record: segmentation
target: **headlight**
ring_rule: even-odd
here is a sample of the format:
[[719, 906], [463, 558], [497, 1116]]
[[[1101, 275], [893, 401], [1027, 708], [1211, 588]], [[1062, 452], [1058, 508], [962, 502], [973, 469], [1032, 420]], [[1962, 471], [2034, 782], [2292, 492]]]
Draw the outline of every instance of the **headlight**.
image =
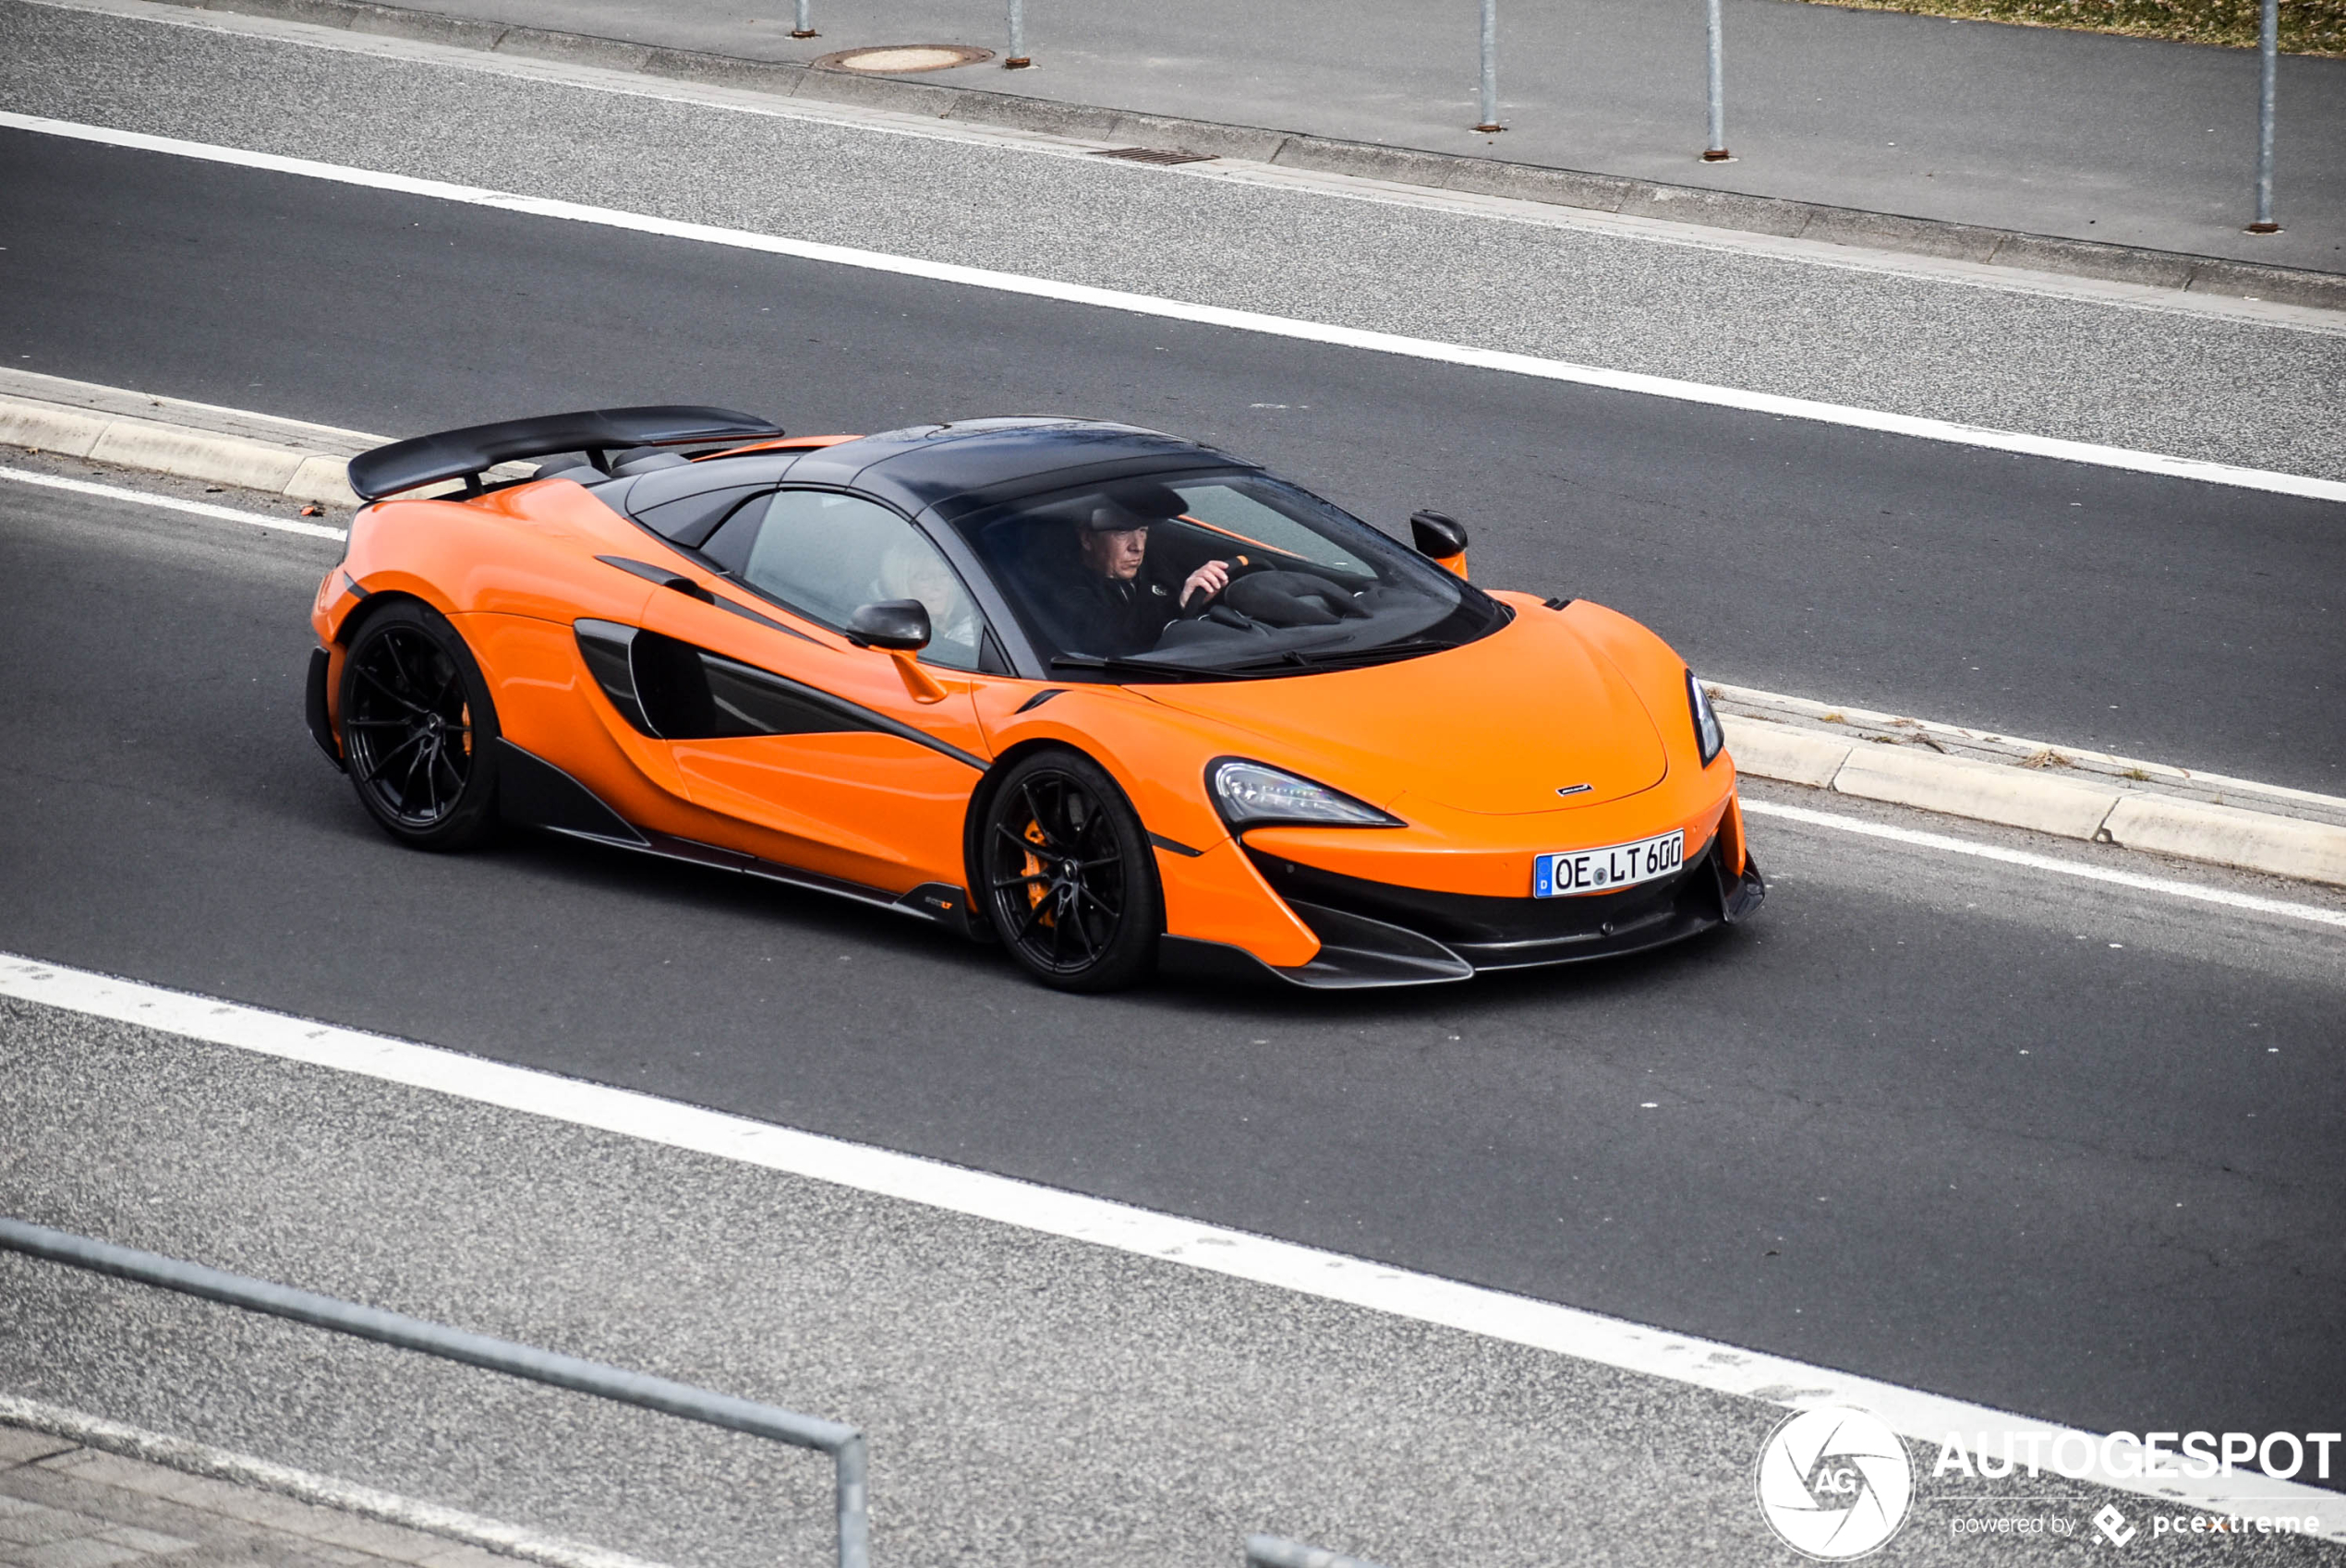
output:
[[1723, 745], [1723, 732], [1699, 681], [1689, 669], [1686, 681], [1699, 758], [1706, 766], [1717, 756]]
[[1234, 758], [1218, 760], [1208, 767], [1209, 787], [1218, 812], [1233, 828], [1283, 824], [1303, 826], [1404, 826], [1398, 818], [1327, 787], [1261, 764]]

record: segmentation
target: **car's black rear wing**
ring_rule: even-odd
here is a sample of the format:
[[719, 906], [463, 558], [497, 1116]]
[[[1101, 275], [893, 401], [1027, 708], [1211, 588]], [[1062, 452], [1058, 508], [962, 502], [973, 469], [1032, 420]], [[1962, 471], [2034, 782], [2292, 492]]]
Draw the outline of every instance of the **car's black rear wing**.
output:
[[562, 452], [583, 452], [599, 467], [610, 452], [648, 446], [749, 441], [781, 437], [784, 432], [768, 420], [717, 407], [657, 405], [566, 413], [455, 429], [401, 440], [359, 454], [347, 464], [351, 489], [365, 501], [448, 479], [474, 480], [499, 464]]

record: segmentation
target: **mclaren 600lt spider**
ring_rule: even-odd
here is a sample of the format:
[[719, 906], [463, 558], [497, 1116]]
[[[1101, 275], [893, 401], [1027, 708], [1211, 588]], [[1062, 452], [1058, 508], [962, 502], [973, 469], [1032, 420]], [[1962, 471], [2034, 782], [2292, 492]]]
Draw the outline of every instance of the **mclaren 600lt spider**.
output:
[[1044, 984], [1087, 991], [1131, 983], [1161, 959], [1332, 988], [1423, 983], [1639, 950], [1747, 917], [1765, 892], [1744, 837], [1733, 765], [1700, 682], [1657, 635], [1595, 603], [1481, 590], [1467, 580], [1464, 530], [1437, 513], [1414, 516], [1411, 549], [1251, 463], [1149, 429], [1073, 418], [988, 418], [851, 437], [791, 438], [766, 421], [719, 408], [656, 407], [583, 412], [449, 431], [369, 451], [349, 464], [363, 506], [315, 601], [307, 717], [318, 741], [386, 832], [417, 848], [457, 850], [508, 822], [867, 901], [1004, 947]]

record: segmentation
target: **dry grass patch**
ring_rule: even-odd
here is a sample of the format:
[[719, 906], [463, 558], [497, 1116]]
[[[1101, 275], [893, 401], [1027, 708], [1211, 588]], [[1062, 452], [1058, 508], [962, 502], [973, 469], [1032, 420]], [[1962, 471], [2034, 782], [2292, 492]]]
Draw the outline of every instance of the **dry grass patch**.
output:
[[[2098, 31], [2235, 47], [2255, 47], [2259, 38], [2261, 0], [1823, 0], [1845, 6]], [[2346, 57], [2346, 0], [2283, 0], [2279, 6], [2279, 49], [2288, 53]]]

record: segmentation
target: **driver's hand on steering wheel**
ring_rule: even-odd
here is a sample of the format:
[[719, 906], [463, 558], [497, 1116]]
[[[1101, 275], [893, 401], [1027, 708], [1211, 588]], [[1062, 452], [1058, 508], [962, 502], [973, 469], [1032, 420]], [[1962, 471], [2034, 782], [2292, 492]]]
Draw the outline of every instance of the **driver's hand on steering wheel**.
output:
[[1229, 582], [1230, 571], [1228, 562], [1217, 560], [1206, 562], [1191, 574], [1184, 584], [1179, 604], [1183, 609], [1189, 609], [1193, 599], [1205, 598], [1209, 599], [1222, 591]]

